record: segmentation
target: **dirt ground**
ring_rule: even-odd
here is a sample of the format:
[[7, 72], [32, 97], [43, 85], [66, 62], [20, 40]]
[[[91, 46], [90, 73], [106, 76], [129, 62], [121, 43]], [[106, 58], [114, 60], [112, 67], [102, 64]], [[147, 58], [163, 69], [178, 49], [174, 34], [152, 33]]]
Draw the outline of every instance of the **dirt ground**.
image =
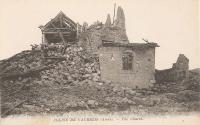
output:
[[0, 76], [1, 90], [1, 116], [4, 117], [11, 115], [28, 114], [28, 115], [49, 114], [63, 114], [69, 112], [81, 111], [92, 112], [96, 114], [123, 113], [141, 115], [162, 115], [179, 113], [179, 114], [191, 112], [200, 112], [200, 74], [191, 71], [189, 80], [156, 84], [152, 88], [146, 89], [135, 89], [120, 87], [109, 81], [100, 81], [100, 73], [98, 69], [98, 60], [87, 55], [79, 48], [70, 48], [65, 55], [65, 60], [48, 61], [45, 65], [41, 62], [41, 53], [39, 52], [25, 51], [14, 56], [6, 60], [0, 61], [1, 67], [0, 65], [1, 72]]

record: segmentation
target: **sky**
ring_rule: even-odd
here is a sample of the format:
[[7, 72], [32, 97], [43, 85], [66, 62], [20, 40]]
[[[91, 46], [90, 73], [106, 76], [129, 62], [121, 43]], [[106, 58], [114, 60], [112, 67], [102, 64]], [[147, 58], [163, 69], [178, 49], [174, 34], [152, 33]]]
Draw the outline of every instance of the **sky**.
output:
[[200, 46], [199, 31], [200, 27], [198, 23], [200, 14], [197, 12], [200, 12], [198, 6], [200, 4], [199, 0], [0, 0], [0, 60], [10, 57], [24, 50], [31, 49], [30, 44], [41, 44], [41, 31], [37, 26], [44, 25], [53, 18], [61, 11], [62, 11], [69, 17], [76, 22], [83, 24], [83, 22], [87, 22], [88, 24], [92, 24], [97, 20], [105, 23], [108, 12], [113, 18], [114, 2], [117, 6], [121, 6], [124, 10], [126, 22], [126, 31], [130, 42], [144, 42], [141, 38], [147, 39], [151, 42], [156, 42], [161, 46], [156, 49], [156, 69], [163, 69], [170, 68], [177, 58], [180, 53], [186, 55], [190, 61], [190, 69], [200, 67], [200, 52], [199, 50]]

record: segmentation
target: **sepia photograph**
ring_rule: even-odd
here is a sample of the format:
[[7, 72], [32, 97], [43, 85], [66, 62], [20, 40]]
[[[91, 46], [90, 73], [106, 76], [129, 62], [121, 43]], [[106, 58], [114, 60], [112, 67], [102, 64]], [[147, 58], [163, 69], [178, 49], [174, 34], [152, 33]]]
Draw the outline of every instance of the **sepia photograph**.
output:
[[75, 124], [169, 124], [197, 125], [200, 120], [200, 36], [199, 32], [200, 0], [0, 0], [0, 107], [1, 118], [0, 124], [5, 125], [12, 125], [19, 124], [23, 125], [36, 124], [40, 125]]

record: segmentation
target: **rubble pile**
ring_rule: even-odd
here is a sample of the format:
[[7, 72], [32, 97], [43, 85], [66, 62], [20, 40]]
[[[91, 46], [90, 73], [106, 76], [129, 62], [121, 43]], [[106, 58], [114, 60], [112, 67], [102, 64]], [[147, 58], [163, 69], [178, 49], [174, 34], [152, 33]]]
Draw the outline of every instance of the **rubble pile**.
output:
[[[151, 88], [141, 89], [138, 87], [132, 88], [122, 87], [124, 80], [115, 82], [123, 82], [119, 84], [109, 81], [102, 81], [99, 75], [103, 76], [103, 70], [101, 75], [99, 60], [98, 53], [103, 44], [112, 45], [116, 45], [113, 47], [120, 47], [117, 58], [123, 56], [120, 51], [123, 50], [123, 54], [130, 56], [128, 48], [125, 52], [123, 47], [139, 47], [145, 48], [147, 46], [156, 48], [155, 43], [149, 43], [147, 39], [145, 44], [134, 43], [130, 44], [126, 32], [125, 17], [123, 9], [119, 6], [117, 10], [116, 17], [111, 21], [109, 13], [105, 24], [98, 21], [89, 27], [86, 22], [82, 26], [68, 18], [62, 11], [44, 26], [40, 26], [42, 33], [42, 45], [31, 44], [32, 50], [23, 51], [10, 58], [0, 61], [0, 82], [1, 104], [1, 117], [17, 114], [27, 114], [66, 113], [66, 112], [82, 110], [108, 114], [117, 112], [124, 111], [138, 115], [149, 114], [162, 114], [177, 113], [193, 111], [200, 111], [200, 70], [189, 71], [189, 59], [182, 54], [179, 55], [177, 62], [173, 64], [172, 68], [163, 70], [156, 70], [155, 76], [156, 82]], [[134, 80], [130, 76], [134, 75], [130, 69], [131, 72], [123, 73], [124, 78], [128, 78], [131, 85]], [[147, 60], [153, 63], [148, 63], [152, 68], [149, 73], [153, 76], [154, 66], [153, 56]], [[109, 56], [110, 53], [112, 62], [104, 61], [101, 63], [113, 64], [113, 52], [106, 52], [105, 57]], [[124, 59], [123, 64], [127, 65], [131, 64], [132, 69], [132, 56]], [[135, 75], [136, 76], [146, 76], [147, 72], [142, 70], [141, 67], [146, 66], [146, 62], [139, 65], [142, 75]], [[138, 51], [139, 55], [138, 57], [142, 59], [148, 57]], [[110, 66], [100, 67], [111, 71]], [[116, 67], [122, 62], [117, 59]], [[112, 81], [117, 80], [113, 77]], [[119, 74], [121, 71], [116, 70]]]
[[[42, 82], [62, 84], [65, 85], [70, 84], [77, 83], [86, 79], [92, 80], [95, 81], [99, 81], [100, 79], [100, 74], [99, 67], [98, 58], [89, 54], [84, 50], [80, 47], [74, 46], [70, 46], [65, 49], [65, 53], [61, 56], [65, 59], [55, 64], [53, 68], [41, 72], [41, 80]], [[56, 49], [59, 51], [60, 51], [60, 49]], [[52, 53], [56, 53], [55, 51]], [[52, 59], [49, 60], [52, 61]]]
[[4, 60], [1, 62], [0, 69], [0, 74], [12, 73], [16, 72], [17, 73], [21, 73], [27, 71], [28, 69], [35, 68], [39, 66], [40, 66], [41, 58], [41, 52], [39, 51], [24, 51], [6, 60]]
[[182, 80], [187, 79], [188, 79], [189, 75], [189, 59], [183, 54], [179, 54], [179, 56], [176, 62], [172, 66], [172, 68], [161, 70], [156, 70], [155, 78], [157, 82], [161, 82], [159, 83], [166, 82], [173, 82]]
[[[107, 113], [115, 111], [123, 111], [125, 110], [131, 113], [140, 114], [146, 113], [149, 114], [161, 114], [177, 112], [199, 111], [200, 107], [199, 101], [200, 97], [199, 86], [199, 74], [190, 71], [190, 76], [188, 80], [174, 82], [156, 83], [151, 89], [136, 89], [120, 87], [110, 81], [101, 81], [100, 76], [98, 56], [90, 54], [87, 51], [76, 45], [67, 46], [64, 50], [64, 46], [60, 46], [56, 45], [47, 46], [46, 50], [46, 54], [44, 57], [44, 52], [40, 50], [24, 51], [6, 60], [1, 60], [0, 84], [1, 82], [1, 109], [3, 117], [8, 115], [15, 114], [57, 113], [75, 111], [79, 110], [94, 111], [100, 113]], [[37, 75], [32, 75], [35, 71]]]
[[173, 82], [161, 82], [163, 83], [158, 82], [151, 88], [153, 92], [154, 91], [159, 93], [168, 92], [173, 92], [175, 93], [180, 91], [189, 90], [196, 92], [200, 92], [200, 74], [192, 71], [193, 70], [189, 71], [189, 78], [187, 79], [181, 80], [177, 80]]
[[[100, 81], [100, 75], [98, 62], [98, 58], [89, 54], [80, 47], [74, 46], [67, 47], [64, 54], [59, 53], [61, 47], [64, 46], [52, 45], [44, 48], [49, 51], [44, 52], [48, 55], [44, 55], [43, 51], [34, 51], [36, 50], [29, 51], [25, 51], [10, 58], [6, 60], [1, 61], [1, 70], [0, 74], [2, 98], [2, 112], [6, 111], [6, 109], [10, 109], [10, 104], [12, 108], [14, 104], [27, 98], [29, 101], [35, 97], [34, 95], [39, 95], [39, 97], [43, 95], [45, 91], [38, 91], [45, 89], [48, 93], [50, 89], [49, 87], [55, 88], [57, 85], [60, 87], [71, 85], [75, 85], [84, 80]], [[49, 92], [47, 96], [51, 96]], [[62, 55], [62, 61], [60, 59]]]
[[200, 89], [200, 71], [199, 73], [200, 70], [198, 69], [196, 69], [196, 71], [191, 70], [189, 73], [189, 81], [188, 79], [186, 86], [187, 84], [187, 88], [194, 91], [198, 91], [199, 93]]

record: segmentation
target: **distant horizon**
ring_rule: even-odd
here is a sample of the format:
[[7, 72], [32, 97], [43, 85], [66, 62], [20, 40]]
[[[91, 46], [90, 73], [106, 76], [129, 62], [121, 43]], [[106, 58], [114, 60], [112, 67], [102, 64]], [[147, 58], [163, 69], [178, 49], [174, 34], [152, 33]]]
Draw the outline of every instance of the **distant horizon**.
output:
[[121, 6], [124, 11], [126, 22], [126, 31], [130, 42], [144, 42], [141, 38], [147, 39], [151, 42], [157, 43], [161, 47], [156, 48], [156, 58], [155, 62], [156, 68], [160, 70], [164, 69], [171, 68], [178, 58], [179, 54], [183, 54], [190, 60], [189, 65], [190, 69], [200, 68], [200, 64], [199, 59], [200, 55], [199, 50], [200, 45], [199, 38], [198, 9], [198, 0], [191, 1], [189, 0], [171, 0], [165, 1], [153, 0], [151, 3], [147, 0], [138, 0], [134, 1], [128, 0], [112, 0], [108, 1], [104, 0], [95, 0], [97, 1], [87, 0], [83, 1], [79, 0], [70, 0], [66, 1], [62, 0], [58, 2], [52, 1], [37, 1], [39, 0], [31, 1], [20, 0], [6, 1], [2, 0], [0, 6], [1, 6], [0, 15], [2, 18], [0, 20], [1, 31], [0, 36], [0, 60], [9, 58], [22, 51], [31, 49], [31, 44], [40, 44], [42, 35], [39, 26], [44, 25], [57, 15], [61, 10], [67, 16], [75, 22], [78, 22], [82, 25], [84, 21], [90, 25], [98, 20], [104, 24], [108, 13], [109, 13], [113, 21], [113, 17], [114, 3], [116, 3], [116, 7]]

